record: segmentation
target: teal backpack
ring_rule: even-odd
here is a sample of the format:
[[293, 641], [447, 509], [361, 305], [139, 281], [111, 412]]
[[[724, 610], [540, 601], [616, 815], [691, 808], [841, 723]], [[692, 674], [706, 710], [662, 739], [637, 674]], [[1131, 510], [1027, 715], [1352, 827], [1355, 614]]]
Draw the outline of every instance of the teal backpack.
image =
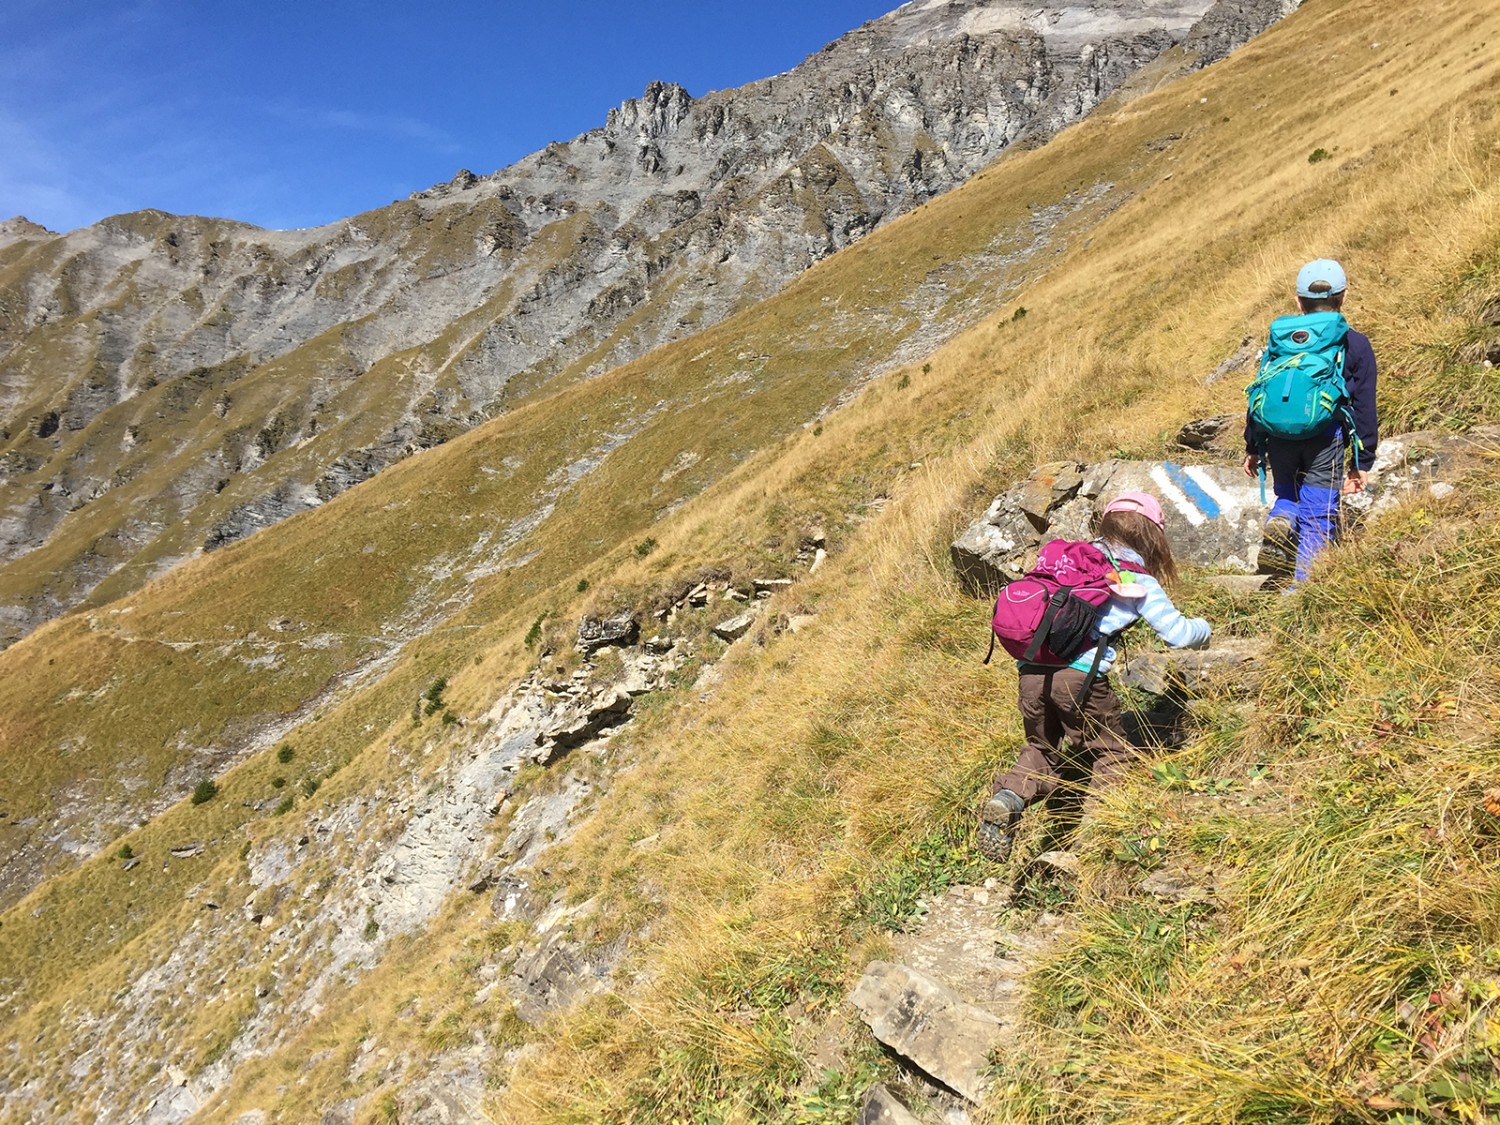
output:
[[1250, 421], [1259, 438], [1262, 503], [1265, 499], [1265, 436], [1304, 439], [1325, 430], [1332, 421], [1342, 420], [1353, 443], [1359, 444], [1350, 415], [1344, 372], [1348, 323], [1340, 312], [1328, 311], [1278, 318], [1271, 323], [1269, 341], [1255, 379], [1247, 388]]

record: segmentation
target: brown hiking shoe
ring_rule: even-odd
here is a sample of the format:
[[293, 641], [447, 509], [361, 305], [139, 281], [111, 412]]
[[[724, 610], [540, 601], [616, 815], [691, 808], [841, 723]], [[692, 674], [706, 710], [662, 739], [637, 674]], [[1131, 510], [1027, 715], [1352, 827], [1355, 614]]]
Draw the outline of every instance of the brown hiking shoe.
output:
[[1013, 836], [998, 825], [984, 820], [979, 826], [977, 833], [977, 848], [984, 857], [997, 864], [1003, 864], [1008, 860], [1013, 846]]
[[1278, 575], [1290, 574], [1295, 570], [1298, 536], [1295, 524], [1289, 517], [1277, 515], [1270, 518], [1264, 526], [1263, 537], [1258, 559], [1257, 569], [1259, 573]]
[[981, 854], [995, 863], [1005, 863], [1012, 850], [1014, 829], [1020, 819], [1025, 803], [1018, 794], [1002, 789], [995, 793], [982, 808], [977, 835], [977, 847]]

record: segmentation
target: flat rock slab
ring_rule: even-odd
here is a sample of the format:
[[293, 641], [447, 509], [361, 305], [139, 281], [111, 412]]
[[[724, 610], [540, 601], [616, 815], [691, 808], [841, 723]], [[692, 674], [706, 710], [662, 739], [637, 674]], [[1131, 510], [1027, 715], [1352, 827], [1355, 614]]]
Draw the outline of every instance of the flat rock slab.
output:
[[1005, 1025], [995, 1016], [979, 1008], [935, 980], [907, 966], [879, 961], [872, 963], [850, 997], [878, 1039], [944, 1085], [977, 1104], [982, 1096], [991, 1053], [1003, 1041]]
[[1214, 638], [1208, 648], [1129, 652], [1115, 671], [1117, 678], [1127, 686], [1158, 696], [1180, 693], [1193, 697], [1215, 694], [1234, 696], [1253, 695], [1259, 688], [1262, 676], [1261, 665], [1269, 649], [1269, 643], [1258, 638]]
[[881, 1083], [868, 1090], [857, 1118], [857, 1125], [920, 1125], [919, 1119]]
[[753, 612], [747, 612], [717, 624], [712, 627], [713, 634], [726, 642], [733, 642], [748, 633], [755, 623], [757, 615]]
[[1151, 873], [1139, 885], [1141, 890], [1163, 900], [1176, 903], [1209, 903], [1218, 896], [1218, 884], [1212, 872], [1207, 870], [1164, 870]]

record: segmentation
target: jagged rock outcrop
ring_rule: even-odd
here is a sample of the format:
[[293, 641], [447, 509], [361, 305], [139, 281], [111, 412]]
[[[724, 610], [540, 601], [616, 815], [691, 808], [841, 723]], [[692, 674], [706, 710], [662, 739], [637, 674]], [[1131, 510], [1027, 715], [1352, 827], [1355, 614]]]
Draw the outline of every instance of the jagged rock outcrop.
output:
[[140, 211], [59, 236], [16, 218], [0, 228], [0, 565], [45, 550], [47, 562], [10, 583], [0, 568], [0, 645], [75, 605], [103, 583], [114, 597], [187, 555], [221, 546], [328, 499], [413, 452], [444, 442], [563, 377], [589, 376], [717, 321], [911, 207], [962, 182], [1019, 139], [1036, 140], [1079, 118], [1170, 45], [1206, 34], [1204, 62], [1282, 7], [1171, 0], [1143, 7], [1118, 0], [1041, 7], [1005, 0], [917, 1], [857, 30], [778, 77], [699, 97], [663, 81], [610, 112], [604, 126], [487, 176], [461, 169], [452, 180], [375, 211], [315, 230], [272, 232], [229, 221]]
[[1184, 40], [1183, 47], [1206, 61], [1216, 60], [1248, 42], [1272, 23], [1296, 10], [1303, 0], [1219, 0], [1203, 17]]

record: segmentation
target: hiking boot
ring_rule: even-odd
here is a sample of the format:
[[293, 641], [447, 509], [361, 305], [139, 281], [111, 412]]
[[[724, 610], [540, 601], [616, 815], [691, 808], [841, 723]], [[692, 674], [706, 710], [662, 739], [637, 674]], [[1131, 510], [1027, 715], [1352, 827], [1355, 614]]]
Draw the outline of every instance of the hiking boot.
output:
[[1003, 864], [1008, 860], [1013, 846], [1013, 836], [998, 825], [984, 820], [979, 826], [977, 834], [977, 846], [980, 853], [987, 859], [997, 864]]
[[1267, 520], [1264, 528], [1257, 569], [1259, 573], [1274, 574], [1289, 574], [1295, 571], [1298, 535], [1295, 523], [1289, 516], [1277, 515]]
[[977, 835], [977, 846], [982, 855], [996, 863], [1004, 863], [1009, 857], [1012, 847], [1014, 830], [1020, 819], [1024, 806], [1024, 800], [1016, 793], [1002, 789], [994, 794], [981, 810], [981, 820]]

